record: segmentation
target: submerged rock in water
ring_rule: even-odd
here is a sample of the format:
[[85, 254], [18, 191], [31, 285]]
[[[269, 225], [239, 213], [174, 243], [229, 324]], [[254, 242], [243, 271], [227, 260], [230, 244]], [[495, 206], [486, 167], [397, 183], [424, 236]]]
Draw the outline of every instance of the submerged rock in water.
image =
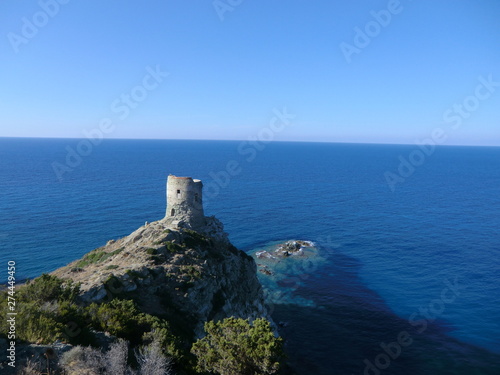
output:
[[[278, 244], [264, 250], [260, 250], [254, 253], [254, 257], [264, 262], [257, 264], [260, 273], [269, 276], [275, 275], [275, 265], [277, 265], [286, 258], [296, 257], [302, 259], [308, 258], [315, 253], [315, 247], [313, 241], [299, 240], [288, 240], [288, 241]], [[307, 255], [304, 249], [307, 249]]]
[[269, 268], [268, 266], [260, 264], [257, 264], [257, 265], [259, 268], [259, 272], [263, 273], [264, 274], [269, 276], [273, 275], [273, 273]]
[[296, 304], [302, 306], [315, 306], [314, 301], [300, 296], [295, 293], [296, 289], [305, 283], [320, 266], [326, 260], [320, 255], [320, 251], [312, 241], [300, 240], [286, 240], [288, 241], [270, 243], [251, 252], [257, 263], [259, 278], [265, 288], [266, 301], [271, 304]]
[[281, 244], [279, 244], [277, 248], [274, 252], [275, 255], [280, 257], [299, 256], [304, 255], [303, 248], [308, 247], [312, 247], [313, 245], [312, 241], [295, 240], [291, 240]]
[[261, 258], [276, 259], [274, 256], [267, 251], [260, 251], [255, 254], [257, 258]]
[[294, 256], [300, 256], [304, 255], [303, 248], [311, 248], [315, 245], [310, 241], [298, 240], [290, 240], [275, 246], [277, 247], [273, 250], [266, 250], [256, 251], [255, 256], [259, 259], [271, 259], [276, 260], [279, 258]]

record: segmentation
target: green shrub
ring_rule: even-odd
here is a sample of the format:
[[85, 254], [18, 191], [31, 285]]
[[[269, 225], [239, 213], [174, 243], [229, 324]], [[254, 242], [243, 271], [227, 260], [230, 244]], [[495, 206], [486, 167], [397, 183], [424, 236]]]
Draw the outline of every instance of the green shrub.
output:
[[24, 303], [19, 305], [18, 314], [16, 317], [17, 322], [16, 327], [16, 336], [21, 340], [39, 344], [50, 344], [57, 340], [62, 340], [66, 338], [63, 335], [64, 325], [56, 320], [57, 315], [52, 313], [43, 311], [37, 306], [34, 304]]
[[190, 277], [190, 281], [194, 281], [201, 278], [201, 272], [199, 269], [192, 265], [189, 265], [185, 266], [181, 266], [181, 272], [183, 272], [183, 274]]
[[132, 300], [113, 299], [111, 302], [100, 304], [93, 303], [86, 309], [91, 319], [91, 323], [95, 329], [107, 332], [118, 337], [126, 339], [135, 345], [139, 344], [144, 336], [153, 331], [160, 335], [165, 347], [170, 347], [170, 354], [174, 355], [175, 338], [170, 332], [170, 328], [168, 322], [160, 318], [141, 312]]
[[199, 233], [195, 231], [187, 229], [185, 229], [184, 232], [186, 235], [184, 238], [184, 242], [187, 247], [191, 248], [195, 248], [201, 246], [205, 246], [209, 244], [208, 240], [202, 235]]
[[115, 276], [116, 275], [110, 274], [103, 284], [104, 286], [109, 295], [112, 295], [119, 298], [121, 297], [125, 297], [125, 293], [123, 290], [124, 285], [123, 285], [122, 281]]
[[99, 305], [93, 303], [86, 309], [92, 318], [92, 323], [96, 329], [108, 332], [113, 335], [123, 338], [129, 339], [133, 334], [136, 327], [137, 320], [136, 317], [140, 313], [132, 300], [126, 300], [114, 299], [110, 302]]
[[73, 301], [78, 295], [80, 290], [80, 286], [71, 280], [64, 280], [52, 275], [44, 274], [33, 281], [28, 282], [25, 286], [18, 291], [17, 296], [18, 301], [34, 302], [36, 304], [40, 305], [46, 302], [57, 301]]
[[[180, 360], [187, 349], [181, 349], [180, 341], [172, 332], [167, 320], [141, 312], [132, 300], [114, 299], [108, 303], [98, 304], [94, 303], [86, 307], [77, 305], [75, 301], [79, 291], [79, 286], [70, 281], [66, 281], [51, 275], [43, 275], [26, 285], [20, 287], [16, 295], [16, 324], [16, 335], [19, 340], [33, 343], [50, 344], [57, 340], [69, 343], [73, 345], [96, 345], [96, 339], [92, 329], [108, 332], [115, 336], [129, 340], [134, 346], [150, 342], [154, 340], [160, 340], [166, 354]], [[8, 308], [7, 301], [7, 291], [0, 292], [0, 314], [5, 317]], [[9, 329], [7, 319], [0, 319], [0, 337], [6, 337]], [[118, 281], [116, 277], [110, 276], [106, 282], [107, 287]]]
[[231, 317], [216, 323], [212, 321], [205, 324], [206, 336], [193, 344], [191, 352], [197, 357], [197, 370], [203, 372], [217, 373], [223, 375], [246, 374], [276, 374], [280, 366], [280, 361], [283, 356], [283, 346], [282, 339], [274, 336], [270, 323], [262, 318], [255, 320], [251, 325], [248, 320]]
[[183, 356], [181, 350], [179, 349], [180, 345], [179, 339], [172, 334], [171, 329], [168, 322], [166, 321], [150, 315], [144, 314], [146, 316], [146, 320], [149, 322], [150, 326], [149, 330], [143, 334], [142, 339], [144, 344], [155, 342], [159, 342], [167, 355], [172, 357], [177, 360], [181, 360]]
[[180, 252], [184, 250], [184, 248], [177, 244], [170, 241], [168, 241], [164, 243], [164, 244], [169, 252], [172, 253], [176, 253]]
[[153, 248], [147, 248], [146, 251], [147, 254], [151, 255], [155, 255], [157, 254], [157, 250]]
[[[46, 274], [20, 287], [16, 296], [16, 315], [16, 334], [20, 340], [37, 343], [50, 344], [56, 340], [60, 340], [74, 344], [81, 344], [88, 345], [94, 342], [94, 336], [87, 328], [87, 318], [83, 309], [76, 304], [75, 300], [79, 292], [79, 286], [72, 281], [59, 279], [55, 276]], [[7, 327], [0, 321], [0, 332], [6, 332]], [[6, 306], [0, 303], [0, 310], [5, 311]]]
[[153, 255], [149, 257], [149, 259], [151, 262], [152, 260], [155, 265], [163, 264], [165, 261], [166, 260], [164, 255], [162, 254], [158, 254], [160, 255]]
[[55, 319], [58, 323], [63, 324], [64, 328], [63, 332], [64, 340], [67, 341], [73, 345], [95, 345], [95, 337], [87, 323], [91, 320], [84, 308], [73, 303], [66, 302], [58, 303]]
[[112, 252], [104, 252], [101, 247], [90, 252], [83, 257], [75, 266], [81, 268], [89, 265], [103, 262], [109, 258], [118, 254], [124, 250], [124, 248], [120, 248]]

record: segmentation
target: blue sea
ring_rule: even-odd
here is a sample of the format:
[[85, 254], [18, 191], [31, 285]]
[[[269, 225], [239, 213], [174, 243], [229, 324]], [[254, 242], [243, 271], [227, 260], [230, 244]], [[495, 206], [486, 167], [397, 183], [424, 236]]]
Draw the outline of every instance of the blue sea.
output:
[[[165, 184], [168, 174], [197, 177], [204, 181], [205, 213], [220, 218], [234, 245], [247, 252], [289, 239], [311, 240], [317, 245], [319, 261], [290, 268], [290, 277], [266, 293], [274, 298], [272, 308], [274, 321], [282, 323], [281, 333], [287, 341], [288, 360], [299, 374], [500, 374], [500, 147], [438, 147], [427, 154], [414, 153], [418, 146], [315, 143], [258, 143], [223, 141], [136, 140], [106, 140], [94, 145], [75, 139], [34, 139], [0, 138], [0, 265], [0, 282], [5, 282], [7, 261], [16, 260], [18, 279], [32, 278], [62, 266], [112, 239], [127, 235], [146, 222], [161, 219], [165, 211]], [[392, 192], [386, 180], [386, 171], [399, 176]], [[401, 157], [407, 161], [412, 154], [415, 167], [400, 167]]]

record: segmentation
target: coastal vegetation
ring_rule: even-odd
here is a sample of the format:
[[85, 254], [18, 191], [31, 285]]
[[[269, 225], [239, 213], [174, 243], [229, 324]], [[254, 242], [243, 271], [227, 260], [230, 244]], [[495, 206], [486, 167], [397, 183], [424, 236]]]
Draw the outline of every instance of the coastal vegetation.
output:
[[193, 344], [192, 353], [196, 355], [198, 361], [197, 370], [204, 372], [215, 372], [222, 375], [247, 374], [271, 375], [277, 373], [283, 355], [282, 338], [274, 336], [270, 324], [267, 320], [260, 318], [251, 323], [247, 320], [232, 318], [217, 322], [207, 322], [205, 326], [206, 336]]
[[[102, 350], [88, 346], [76, 346], [64, 353], [62, 355], [50, 374], [60, 373], [66, 375], [96, 375], [100, 374], [119, 375], [170, 375], [174, 374], [172, 367], [172, 361], [164, 355], [159, 341], [154, 341], [133, 351], [131, 356], [129, 343], [124, 340], [120, 339], [111, 344], [109, 350]], [[19, 372], [22, 375], [33, 375], [46, 374], [47, 369], [47, 365], [42, 361], [34, 359], [29, 359]], [[132, 361], [135, 365], [130, 364]]]
[[[217, 322], [211, 321], [205, 323], [206, 336], [194, 342], [191, 336], [175, 335], [168, 319], [141, 312], [134, 300], [115, 298], [106, 302], [86, 304], [79, 300], [80, 285], [70, 280], [64, 280], [52, 275], [45, 274], [21, 287], [17, 293], [18, 319], [17, 338], [20, 344], [52, 345], [56, 342], [67, 344], [70, 349], [64, 353], [53, 367], [69, 374], [206, 374], [236, 375], [241, 374], [277, 374], [282, 356], [282, 339], [275, 336], [270, 324], [266, 319], [260, 318], [251, 323], [247, 320], [230, 317]], [[26, 362], [22, 370], [26, 374], [39, 374], [44, 363], [31, 360]], [[8, 327], [3, 320], [0, 324], [0, 337], [7, 337]], [[0, 306], [3, 315], [7, 311], [6, 297], [2, 296]], [[187, 272], [194, 277], [200, 277], [195, 268], [190, 267]], [[102, 333], [108, 340], [103, 342]], [[101, 347], [110, 347], [106, 351]]]
[[[195, 216], [190, 210], [181, 218], [198, 224], [199, 231], [192, 230], [193, 226], [171, 226], [168, 220], [146, 223], [128, 236], [110, 241], [64, 267], [17, 286], [15, 292], [16, 329], [15, 338], [9, 337], [9, 324], [6, 320], [0, 321], [0, 370], [5, 363], [2, 355], [7, 339], [14, 340], [19, 352], [17, 374], [65, 374], [156, 375], [175, 374], [266, 375], [277, 374], [283, 356], [282, 339], [278, 337], [265, 304], [264, 294], [256, 274], [256, 266], [254, 260], [231, 244], [221, 222], [214, 217], [203, 217], [199, 211]], [[5, 317], [9, 307], [6, 292], [0, 292], [0, 313]], [[14, 369], [8, 367], [6, 375], [14, 375]], [[173, 212], [183, 212], [178, 206]]]
[[90, 264], [98, 263], [103, 262], [107, 259], [113, 256], [119, 254], [122, 250], [123, 252], [123, 247], [112, 252], [106, 252], [101, 249], [96, 249], [90, 252], [86, 255], [84, 256], [82, 260], [79, 261], [76, 265], [77, 268], [82, 268]]

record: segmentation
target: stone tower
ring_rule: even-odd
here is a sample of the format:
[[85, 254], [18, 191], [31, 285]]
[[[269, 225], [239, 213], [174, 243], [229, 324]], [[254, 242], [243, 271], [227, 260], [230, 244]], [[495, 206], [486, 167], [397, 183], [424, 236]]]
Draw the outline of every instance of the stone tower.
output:
[[173, 175], [169, 175], [167, 181], [167, 206], [165, 219], [171, 224], [175, 226], [194, 228], [198, 228], [205, 225], [205, 220], [202, 197], [202, 190], [203, 184], [200, 180], [189, 177], [178, 177]]

